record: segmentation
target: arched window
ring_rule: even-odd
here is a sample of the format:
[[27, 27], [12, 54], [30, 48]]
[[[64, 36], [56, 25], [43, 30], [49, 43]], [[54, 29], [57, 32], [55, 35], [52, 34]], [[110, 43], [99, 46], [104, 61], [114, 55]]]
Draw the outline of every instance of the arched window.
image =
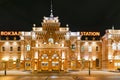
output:
[[47, 54], [43, 54], [42, 57], [42, 59], [48, 59], [48, 55]]
[[74, 49], [76, 48], [74, 43], [73, 45], [72, 43], [71, 48]]
[[49, 37], [48, 42], [53, 43], [54, 43], [54, 42], [53, 38], [50, 38]]
[[57, 60], [59, 58], [58, 54], [53, 54], [52, 59], [56, 58]]

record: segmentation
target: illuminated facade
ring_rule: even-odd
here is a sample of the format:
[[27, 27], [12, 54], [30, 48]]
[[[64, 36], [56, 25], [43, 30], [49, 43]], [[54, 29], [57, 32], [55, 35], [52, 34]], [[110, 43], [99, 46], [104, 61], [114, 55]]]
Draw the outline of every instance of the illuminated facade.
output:
[[[58, 17], [54, 17], [51, 10], [51, 12], [50, 17], [45, 17], [43, 18], [42, 27], [38, 27], [34, 24], [32, 30], [27, 32], [25, 31], [18, 32], [14, 31], [1, 31], [0, 34], [1, 39], [0, 42], [0, 70], [3, 70], [5, 66], [5, 61], [7, 64], [7, 69], [9, 70], [13, 70], [13, 69], [17, 70], [21, 70], [38, 71], [40, 72], [45, 71], [63, 71], [65, 72], [69, 70], [86, 70], [90, 67], [93, 70], [99, 70], [106, 69], [110, 70], [112, 69], [116, 69], [120, 67], [120, 40], [120, 30], [113, 30], [115, 29], [110, 30], [106, 30], [106, 34], [101, 38], [103, 39], [96, 40], [95, 38], [96, 36], [100, 36], [100, 32], [72, 32], [69, 30], [69, 26], [67, 25], [64, 27], [60, 27], [60, 23]], [[89, 40], [86, 36], [93, 36], [93, 39]], [[81, 38], [85, 37], [85, 39]]]
[[80, 35], [80, 32], [73, 32], [69, 31], [69, 28], [67, 24], [66, 27], [60, 27], [60, 23], [58, 17], [54, 17], [52, 13], [51, 13], [50, 17], [44, 17], [42, 24], [42, 27], [36, 27], [35, 23], [33, 26], [33, 30], [32, 31], [24, 32], [26, 31], [21, 32], [7, 31], [1, 31], [0, 33], [1, 37], [9, 36], [18, 36], [21, 38], [17, 40], [16, 37], [12, 40], [11, 40], [7, 37], [3, 41], [1, 38], [0, 43], [1, 50], [0, 53], [0, 59], [1, 57], [0, 64], [0, 69], [4, 69], [4, 59], [9, 59], [7, 62], [7, 68], [10, 69], [28, 70], [33, 71], [64, 71], [81, 69], [87, 69], [88, 67], [88, 63], [89, 59], [91, 62], [91, 66], [89, 66], [93, 69], [101, 69], [101, 57], [102, 51], [101, 44], [102, 44], [100, 40], [98, 40], [96, 41], [95, 39], [91, 40], [81, 40], [81, 37], [88, 34], [89, 35], [91, 34], [95, 36], [96, 35], [98, 36], [99, 33], [93, 32], [95, 33], [89, 32], [89, 34], [84, 32], [84, 34]]
[[103, 39], [102, 44], [103, 44], [102, 49], [103, 47], [102, 60], [103, 61], [102, 64], [103, 65], [102, 68], [105, 69], [111, 70], [115, 70], [119, 68], [120, 68], [120, 30], [115, 30], [113, 29], [115, 28], [106, 30], [106, 34], [103, 36], [102, 41]]

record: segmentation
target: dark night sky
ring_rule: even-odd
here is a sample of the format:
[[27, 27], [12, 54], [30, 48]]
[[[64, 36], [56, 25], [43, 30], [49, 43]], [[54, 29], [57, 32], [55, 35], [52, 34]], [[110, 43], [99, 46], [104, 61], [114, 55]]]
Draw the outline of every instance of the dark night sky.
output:
[[[113, 24], [115, 27], [115, 29], [120, 29], [120, 0], [53, 0], [53, 6], [54, 16], [59, 16], [60, 22], [61, 22], [61, 26], [65, 26], [68, 23], [71, 31], [100, 31], [102, 34], [103, 35], [106, 29], [111, 29]], [[32, 29], [32, 24], [34, 24], [34, 22], [37, 26], [41, 26], [41, 22], [43, 18], [43, 16], [49, 16], [50, 14], [50, 0], [0, 0], [0, 30], [12, 30], [27, 31], [31, 31]]]

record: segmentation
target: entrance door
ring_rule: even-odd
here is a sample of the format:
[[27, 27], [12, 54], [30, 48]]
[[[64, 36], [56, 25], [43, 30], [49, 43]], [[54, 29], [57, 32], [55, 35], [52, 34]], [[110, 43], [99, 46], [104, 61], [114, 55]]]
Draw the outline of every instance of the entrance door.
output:
[[49, 63], [48, 56], [47, 54], [43, 54], [41, 58], [42, 58], [41, 65], [41, 70], [44, 71], [48, 71], [49, 67]]
[[41, 69], [45, 71], [49, 70], [48, 69], [48, 62], [42, 62], [41, 65]]
[[25, 63], [25, 70], [31, 70], [31, 62], [27, 61]]
[[55, 71], [59, 70], [59, 62], [57, 61], [53, 61], [52, 64], [52, 70]]
[[57, 71], [60, 70], [59, 67], [59, 58], [58, 54], [54, 54], [52, 57], [52, 69], [53, 71]]
[[71, 61], [71, 69], [74, 70], [76, 69], [76, 62], [75, 61]]

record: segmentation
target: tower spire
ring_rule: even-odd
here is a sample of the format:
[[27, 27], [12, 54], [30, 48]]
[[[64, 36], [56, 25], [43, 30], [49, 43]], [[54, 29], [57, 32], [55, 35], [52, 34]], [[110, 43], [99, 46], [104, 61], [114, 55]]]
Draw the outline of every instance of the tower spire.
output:
[[51, 8], [50, 13], [51, 11], [50, 17], [53, 17], [53, 1], [51, 0]]

